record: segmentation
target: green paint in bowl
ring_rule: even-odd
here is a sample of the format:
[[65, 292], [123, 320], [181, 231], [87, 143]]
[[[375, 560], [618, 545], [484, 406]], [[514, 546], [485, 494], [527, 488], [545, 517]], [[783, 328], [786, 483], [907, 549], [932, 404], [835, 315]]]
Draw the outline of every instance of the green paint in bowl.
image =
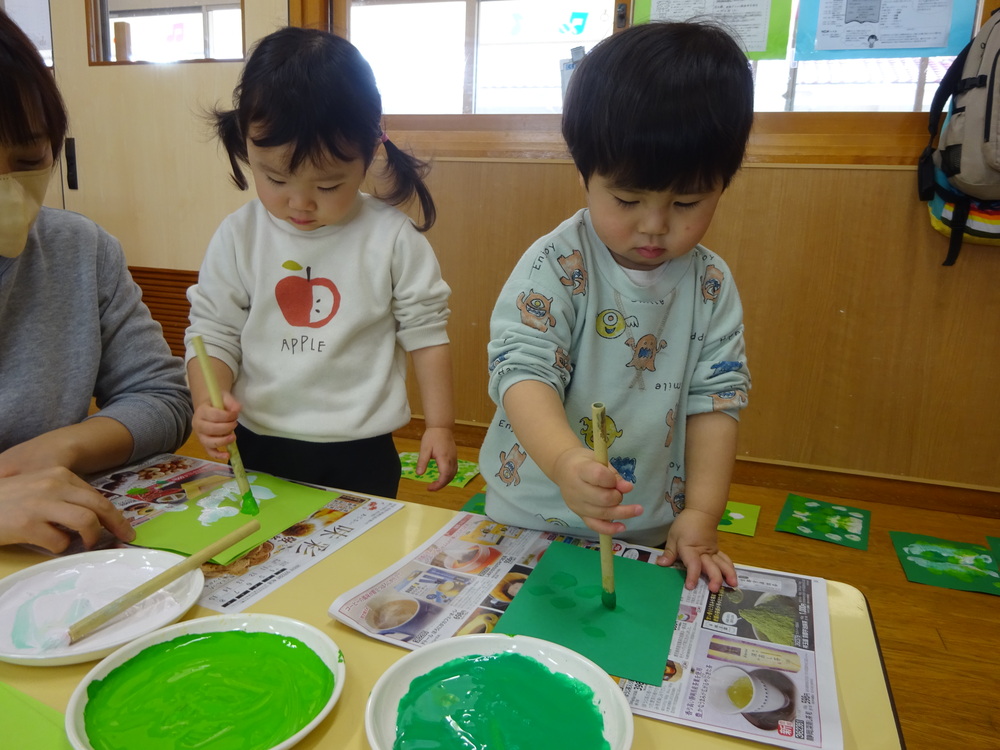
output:
[[147, 647], [103, 677], [88, 683], [83, 716], [88, 741], [95, 750], [263, 750], [278, 746], [309, 724], [329, 701], [334, 690], [335, 676], [324, 661], [299, 638], [274, 633], [233, 630], [187, 634]]

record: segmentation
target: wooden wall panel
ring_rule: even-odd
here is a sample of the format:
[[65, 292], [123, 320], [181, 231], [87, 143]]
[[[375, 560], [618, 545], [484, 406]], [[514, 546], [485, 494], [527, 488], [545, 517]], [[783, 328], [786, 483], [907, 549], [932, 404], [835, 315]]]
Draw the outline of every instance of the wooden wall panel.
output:
[[[967, 244], [954, 267], [943, 268], [947, 240], [929, 227], [925, 205], [916, 200], [912, 168], [745, 167], [724, 197], [704, 243], [727, 259], [737, 278], [745, 306], [749, 362], [755, 383], [741, 424], [740, 456], [752, 462], [999, 491], [1000, 421], [994, 415], [993, 383], [1000, 368], [1000, 249]], [[456, 414], [464, 425], [475, 427], [488, 423], [494, 408], [486, 393], [488, 323], [493, 304], [512, 266], [528, 246], [582, 205], [585, 198], [572, 165], [565, 161], [439, 159], [429, 176], [440, 220], [428, 234], [452, 289], [450, 333], [455, 356]], [[189, 270], [166, 294], [181, 297], [180, 308], [160, 301], [161, 289], [149, 289], [147, 300], [175, 337], [182, 335], [183, 291], [195, 276]], [[419, 395], [410, 384], [415, 415], [421, 413]]]

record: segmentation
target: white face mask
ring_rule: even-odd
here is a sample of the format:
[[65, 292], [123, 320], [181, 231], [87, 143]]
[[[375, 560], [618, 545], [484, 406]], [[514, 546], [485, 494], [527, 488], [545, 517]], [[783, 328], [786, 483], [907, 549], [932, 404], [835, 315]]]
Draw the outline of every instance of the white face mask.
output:
[[46, 193], [53, 169], [49, 167], [44, 169], [9, 173], [0, 176], [0, 256], [15, 258], [24, 250], [30, 229], [38, 214]]

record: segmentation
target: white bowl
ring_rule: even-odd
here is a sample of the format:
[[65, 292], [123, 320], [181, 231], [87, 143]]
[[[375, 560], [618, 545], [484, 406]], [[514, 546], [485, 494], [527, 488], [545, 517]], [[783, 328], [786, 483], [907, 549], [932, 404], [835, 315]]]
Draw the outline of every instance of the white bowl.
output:
[[373, 750], [392, 750], [396, 735], [398, 705], [409, 690], [411, 681], [454, 659], [465, 657], [501, 653], [515, 653], [535, 659], [554, 673], [566, 675], [584, 683], [593, 690], [595, 704], [601, 712], [604, 720], [604, 736], [612, 750], [630, 750], [634, 730], [631, 710], [621, 690], [611, 677], [593, 662], [574, 651], [555, 643], [527, 636], [488, 633], [453, 637], [424, 646], [405, 655], [384, 672], [375, 684], [366, 706], [365, 721], [366, 735]]
[[[89, 612], [99, 609], [141, 583], [184, 560], [183, 556], [170, 552], [139, 548], [124, 548], [84, 552], [39, 563], [0, 580], [0, 661], [33, 666], [58, 666], [101, 659], [128, 642], [177, 621], [196, 603], [203, 590], [204, 577], [200, 569], [193, 570], [122, 613], [98, 630], [74, 644], [69, 644], [67, 628], [83, 614], [72, 614], [82, 601], [89, 602]], [[23, 622], [30, 622], [33, 627], [22, 633]]]
[[74, 750], [94, 750], [87, 738], [84, 719], [84, 711], [88, 700], [87, 689], [91, 682], [105, 678], [110, 672], [150, 646], [190, 634], [233, 631], [264, 632], [295, 638], [303, 642], [320, 657], [333, 674], [334, 682], [332, 694], [321, 710], [305, 727], [268, 750], [287, 750], [299, 742], [327, 716], [337, 701], [343, 689], [345, 670], [343, 655], [336, 643], [324, 633], [311, 625], [287, 617], [265, 614], [234, 614], [211, 616], [182, 622], [149, 634], [117, 650], [98, 664], [87, 674], [74, 691], [67, 706], [65, 727], [69, 741]]

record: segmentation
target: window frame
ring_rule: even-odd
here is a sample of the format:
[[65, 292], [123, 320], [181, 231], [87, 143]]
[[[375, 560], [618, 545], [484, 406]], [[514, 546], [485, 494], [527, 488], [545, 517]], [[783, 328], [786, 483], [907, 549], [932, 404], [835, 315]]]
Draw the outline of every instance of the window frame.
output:
[[[928, 114], [921, 112], [832, 112], [758, 112], [755, 117], [746, 160], [748, 164], [776, 164], [914, 167], [928, 140]], [[569, 159], [562, 140], [559, 115], [501, 115], [464, 114], [460, 115], [386, 115], [386, 127], [398, 141], [422, 155], [432, 155], [438, 158], [502, 158]], [[289, 0], [289, 23], [327, 29], [349, 39], [349, 0]], [[984, 3], [977, 29], [991, 13]], [[631, 0], [627, 1], [627, 17], [631, 17]]]
[[[85, 18], [86, 22], [88, 65], [96, 67], [105, 66], [144, 65], [160, 65], [166, 63], [142, 60], [107, 60], [108, 51], [105, 40], [109, 46], [112, 41], [104, 39], [102, 15], [106, 10], [106, 0], [86, 0]], [[229, 63], [240, 60], [232, 58], [197, 58], [173, 61], [168, 64], [211, 63]], [[243, 29], [243, 46], [245, 51], [247, 46], [246, 31], [246, 0], [232, 0], [232, 4], [239, 4]], [[315, 0], [305, 0], [301, 4], [311, 4]], [[290, 7], [299, 0], [289, 0]]]

